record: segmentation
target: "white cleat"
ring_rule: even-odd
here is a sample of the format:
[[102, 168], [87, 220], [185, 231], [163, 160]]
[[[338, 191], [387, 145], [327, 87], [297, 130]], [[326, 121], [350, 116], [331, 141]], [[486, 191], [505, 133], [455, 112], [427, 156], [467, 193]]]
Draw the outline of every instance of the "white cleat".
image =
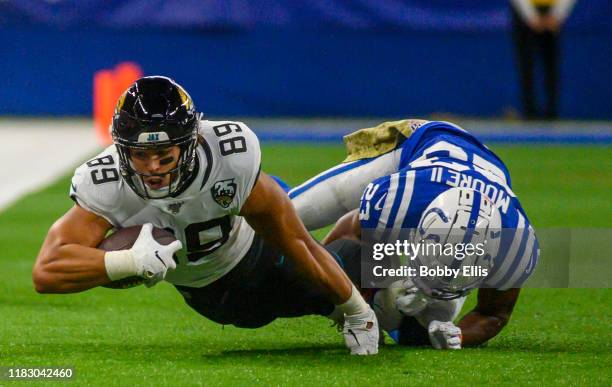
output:
[[345, 315], [345, 319], [343, 329], [343, 333], [346, 345], [349, 348], [351, 355], [373, 355], [378, 353], [379, 335], [379, 330], [377, 318], [373, 310], [369, 309], [368, 311], [362, 314], [350, 315]]

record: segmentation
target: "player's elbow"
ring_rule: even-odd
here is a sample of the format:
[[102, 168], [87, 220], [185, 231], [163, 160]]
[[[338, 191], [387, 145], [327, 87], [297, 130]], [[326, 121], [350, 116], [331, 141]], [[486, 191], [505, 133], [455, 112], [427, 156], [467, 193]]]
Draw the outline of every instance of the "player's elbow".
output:
[[484, 312], [485, 315], [489, 315], [495, 322], [495, 323], [499, 328], [500, 330], [508, 324], [512, 313], [512, 308], [499, 307], [491, 310]]
[[495, 317], [497, 318], [500, 329], [503, 328], [509, 323], [511, 312], [507, 313], [503, 312], [505, 313], [497, 313]]
[[43, 265], [36, 265], [32, 272], [32, 279], [35, 291], [41, 294], [50, 293], [54, 293], [55, 287], [53, 277], [41, 267]]
[[489, 320], [488, 329], [490, 338], [495, 336], [504, 329], [507, 324], [509, 323], [510, 317], [511, 312], [501, 311], [497, 311], [494, 313], [489, 313]]
[[47, 293], [57, 293], [58, 289], [57, 276], [52, 273], [50, 269], [50, 265], [52, 261], [51, 256], [53, 255], [44, 255], [40, 254], [32, 270], [32, 279], [35, 291], [42, 294]]

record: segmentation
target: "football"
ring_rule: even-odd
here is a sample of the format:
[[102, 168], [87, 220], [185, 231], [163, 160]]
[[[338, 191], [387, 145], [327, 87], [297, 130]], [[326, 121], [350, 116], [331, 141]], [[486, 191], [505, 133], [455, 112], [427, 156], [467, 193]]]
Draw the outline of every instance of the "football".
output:
[[[130, 249], [138, 237], [142, 226], [138, 225], [119, 229], [103, 240], [97, 247], [100, 249], [107, 251], [115, 251], [119, 250]], [[108, 288], [117, 289], [124, 289], [134, 287], [144, 283], [144, 278], [137, 276], [133, 276], [110, 282], [103, 286]], [[167, 245], [176, 240], [173, 234], [169, 231], [154, 227], [152, 233], [155, 240], [162, 245]]]

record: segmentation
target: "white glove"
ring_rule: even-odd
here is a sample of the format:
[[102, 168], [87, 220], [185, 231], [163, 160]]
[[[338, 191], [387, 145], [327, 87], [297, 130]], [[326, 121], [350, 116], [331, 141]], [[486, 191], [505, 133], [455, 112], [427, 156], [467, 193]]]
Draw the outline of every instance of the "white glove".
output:
[[461, 349], [462, 336], [461, 329], [449, 321], [445, 322], [434, 320], [429, 325], [428, 332], [432, 346], [436, 349]]
[[343, 333], [346, 345], [349, 349], [352, 355], [373, 355], [378, 353], [379, 333], [378, 321], [374, 312], [370, 307], [367, 312], [361, 314], [351, 315], [345, 315], [344, 320]]
[[133, 257], [136, 269], [136, 274], [146, 279], [145, 284], [147, 287], [151, 287], [164, 279], [168, 270], [176, 268], [176, 264], [173, 258], [174, 253], [182, 248], [181, 242], [177, 240], [167, 245], [161, 245], [153, 238], [152, 231], [153, 227], [151, 223], [145, 223], [142, 227], [138, 237], [130, 251]]
[[426, 308], [431, 299], [414, 285], [411, 280], [403, 280], [401, 284], [403, 291], [399, 293], [396, 299], [396, 307], [401, 313], [407, 316], [414, 316]]

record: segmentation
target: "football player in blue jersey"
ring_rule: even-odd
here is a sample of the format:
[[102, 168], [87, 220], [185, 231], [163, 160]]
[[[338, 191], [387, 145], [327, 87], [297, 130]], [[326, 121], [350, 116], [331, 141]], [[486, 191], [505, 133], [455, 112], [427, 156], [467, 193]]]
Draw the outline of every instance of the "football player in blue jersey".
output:
[[[318, 175], [290, 191], [289, 195], [301, 218], [309, 229], [314, 229], [339, 221], [323, 241], [326, 245], [366, 239], [393, 244], [403, 234], [416, 230], [417, 235], [448, 239], [453, 234], [456, 241], [484, 243], [485, 248], [480, 255], [479, 267], [485, 271], [470, 282], [466, 275], [451, 279], [444, 276], [410, 276], [394, 282], [386, 289], [369, 293], [370, 300], [378, 314], [381, 326], [400, 344], [430, 344], [436, 348], [452, 349], [483, 344], [498, 334], [508, 322], [522, 285], [534, 270], [539, 254], [537, 238], [524, 210], [512, 190], [509, 172], [503, 162], [474, 136], [458, 126], [447, 122], [416, 120], [385, 122], [377, 127], [363, 129], [345, 137], [348, 153], [346, 161]], [[453, 321], [459, 314], [467, 293], [474, 288], [478, 288], [478, 304], [455, 325]], [[355, 263], [345, 263], [345, 269], [355, 282], [360, 282], [360, 269], [349, 268]], [[432, 257], [421, 254], [415, 261], [433, 267]], [[452, 257], [449, 261], [436, 263], [449, 268], [456, 267], [460, 257]]]

